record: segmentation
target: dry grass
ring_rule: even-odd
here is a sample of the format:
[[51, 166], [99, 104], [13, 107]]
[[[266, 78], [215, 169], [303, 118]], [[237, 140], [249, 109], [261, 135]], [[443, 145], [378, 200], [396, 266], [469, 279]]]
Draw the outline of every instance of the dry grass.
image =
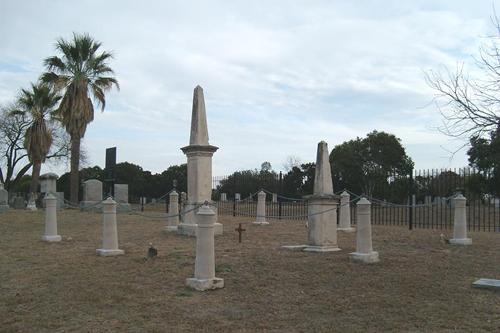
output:
[[[219, 217], [225, 228], [224, 235], [216, 238], [217, 276], [225, 279], [225, 289], [201, 293], [184, 288], [184, 279], [193, 275], [195, 239], [160, 232], [164, 222], [131, 215], [118, 215], [120, 247], [126, 251], [126, 256], [102, 258], [94, 255], [101, 242], [101, 218], [100, 214], [65, 211], [59, 213], [59, 233], [64, 237], [61, 243], [48, 244], [39, 240], [43, 230], [43, 212], [11, 211], [0, 216], [0, 332], [237, 332], [358, 332], [409, 331], [413, 332], [500, 331], [500, 293], [470, 288], [476, 278], [500, 278], [500, 233], [470, 233], [474, 244], [469, 247], [454, 247], [442, 245], [439, 240], [440, 231], [424, 230], [409, 231], [398, 227], [374, 227], [374, 248], [379, 251], [382, 261], [374, 266], [350, 262], [347, 255], [355, 249], [355, 234], [339, 234], [340, 252], [322, 254], [295, 252], [281, 249], [280, 245], [303, 244], [306, 240], [304, 221], [272, 221], [270, 226], [255, 226], [247, 224], [242, 244], [237, 244], [237, 234], [234, 230], [238, 222], [250, 222], [250, 219]], [[144, 261], [149, 241], [159, 249], [159, 256], [156, 260]]]

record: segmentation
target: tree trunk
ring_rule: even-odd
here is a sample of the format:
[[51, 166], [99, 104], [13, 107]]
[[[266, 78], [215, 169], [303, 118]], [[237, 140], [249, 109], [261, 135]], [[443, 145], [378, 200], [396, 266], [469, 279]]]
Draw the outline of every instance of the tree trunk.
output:
[[32, 177], [30, 187], [30, 193], [34, 193], [37, 192], [38, 188], [39, 179], [41, 167], [41, 162], [37, 161], [33, 163]]
[[76, 205], [79, 203], [79, 171], [80, 149], [80, 143], [81, 139], [79, 135], [77, 134], [71, 136], [71, 159], [70, 182], [70, 202]]

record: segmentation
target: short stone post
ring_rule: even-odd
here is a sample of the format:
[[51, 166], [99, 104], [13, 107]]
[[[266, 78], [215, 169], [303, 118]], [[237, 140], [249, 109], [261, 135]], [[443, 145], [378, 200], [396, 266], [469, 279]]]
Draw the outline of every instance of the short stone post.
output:
[[371, 219], [371, 203], [366, 198], [362, 197], [358, 202], [356, 206], [357, 211], [356, 213], [357, 219], [356, 252], [350, 253], [350, 259], [361, 261], [367, 263], [374, 263], [379, 261], [378, 252], [373, 251], [372, 244]]
[[97, 254], [101, 256], [110, 256], [123, 255], [124, 251], [118, 248], [118, 236], [117, 231], [116, 212], [116, 208], [117, 204], [110, 196], [104, 201], [102, 202], [103, 212], [103, 243], [102, 248], [96, 250]]
[[339, 226], [338, 230], [346, 232], [354, 232], [355, 230], [351, 225], [350, 202], [350, 195], [345, 191], [343, 191], [340, 196], [340, 217]]
[[273, 203], [277, 203], [278, 201], [278, 197], [277, 193], [273, 193], [272, 196], [272, 201]]
[[241, 201], [241, 194], [239, 193], [235, 193], [235, 201]]
[[179, 205], [178, 203], [179, 197], [178, 193], [174, 190], [169, 194], [169, 209], [167, 217], [167, 225], [165, 229], [165, 231], [177, 231], [179, 222]]
[[454, 212], [454, 228], [453, 237], [450, 241], [450, 244], [459, 245], [471, 245], [472, 243], [471, 238], [467, 238], [467, 228], [466, 205], [466, 198], [461, 194], [459, 194], [453, 198]]
[[252, 223], [254, 224], [259, 225], [267, 225], [270, 223], [266, 221], [266, 194], [265, 192], [261, 190], [257, 195], [258, 196], [257, 207], [257, 212], [256, 221]]
[[43, 241], [52, 242], [57, 242], [61, 241], [61, 236], [57, 234], [57, 198], [51, 193], [47, 193], [44, 199], [45, 205], [45, 232], [42, 238]]
[[8, 191], [4, 189], [4, 185], [1, 181], [0, 183], [0, 213], [2, 213], [8, 211], [9, 207], [8, 202]]
[[186, 285], [194, 289], [201, 291], [212, 289], [224, 288], [224, 280], [220, 278], [215, 278], [215, 266], [214, 231], [216, 219], [215, 213], [206, 202], [197, 212], [196, 247], [195, 269], [194, 278], [190, 278], [186, 279]]

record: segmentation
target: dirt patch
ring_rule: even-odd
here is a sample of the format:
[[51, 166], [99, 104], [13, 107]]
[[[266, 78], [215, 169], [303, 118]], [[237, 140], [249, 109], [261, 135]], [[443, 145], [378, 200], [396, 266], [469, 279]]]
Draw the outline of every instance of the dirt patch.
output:
[[[349, 262], [347, 254], [355, 249], [355, 234], [339, 233], [340, 252], [318, 254], [284, 250], [280, 246], [304, 244], [307, 240], [304, 221], [272, 221], [268, 226], [251, 226], [251, 218], [218, 217], [224, 225], [224, 235], [216, 237], [217, 276], [225, 279], [225, 289], [201, 293], [185, 288], [185, 279], [194, 275], [195, 239], [161, 232], [165, 221], [124, 214], [118, 214], [119, 243], [126, 256], [104, 258], [96, 256], [95, 250], [101, 246], [101, 214], [66, 210], [59, 213], [59, 234], [63, 236], [63, 242], [50, 244], [40, 241], [44, 229], [42, 212], [11, 211], [0, 216], [0, 332], [139, 332], [245, 332], [264, 331], [268, 332], [429, 331], [500, 331], [500, 293], [471, 288], [472, 281], [482, 277], [500, 279], [500, 233], [469, 233], [474, 243], [469, 247], [455, 247], [441, 244], [439, 237], [442, 230], [408, 230], [404, 228], [375, 226], [373, 232], [374, 249], [380, 253], [381, 263], [371, 265]], [[159, 256], [154, 260], [144, 260], [150, 241], [158, 248]], [[242, 222], [246, 230], [241, 245], [234, 229]]]

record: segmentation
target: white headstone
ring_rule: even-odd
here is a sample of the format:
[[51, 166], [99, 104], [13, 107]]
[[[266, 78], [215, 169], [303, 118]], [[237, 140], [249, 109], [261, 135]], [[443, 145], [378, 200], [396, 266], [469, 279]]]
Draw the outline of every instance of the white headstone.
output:
[[91, 179], [83, 182], [83, 200], [80, 204], [81, 209], [100, 209], [101, 205], [103, 189], [102, 182], [96, 179]]

